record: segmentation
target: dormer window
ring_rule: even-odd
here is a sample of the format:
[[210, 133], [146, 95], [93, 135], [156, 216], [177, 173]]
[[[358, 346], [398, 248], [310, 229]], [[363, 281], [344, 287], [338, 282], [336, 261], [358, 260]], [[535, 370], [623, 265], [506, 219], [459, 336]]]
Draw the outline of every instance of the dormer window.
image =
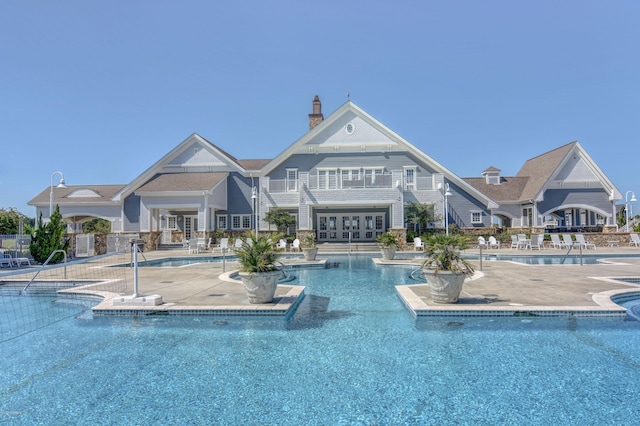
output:
[[490, 167], [483, 171], [482, 174], [485, 179], [486, 184], [491, 185], [499, 185], [501, 182], [500, 174], [500, 170], [494, 167]]

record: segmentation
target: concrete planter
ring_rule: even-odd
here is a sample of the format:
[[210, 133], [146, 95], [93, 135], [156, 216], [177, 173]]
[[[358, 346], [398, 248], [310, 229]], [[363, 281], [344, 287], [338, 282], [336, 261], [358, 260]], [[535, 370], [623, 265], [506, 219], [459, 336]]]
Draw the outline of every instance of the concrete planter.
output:
[[441, 271], [436, 272], [432, 269], [423, 268], [423, 272], [430, 290], [433, 302], [438, 303], [457, 303], [462, 289], [466, 274], [461, 272]]
[[272, 271], [270, 272], [250, 273], [244, 272], [240, 272], [239, 275], [244, 285], [250, 303], [255, 304], [259, 304], [272, 303], [279, 279], [282, 274], [280, 271]]
[[318, 253], [318, 248], [316, 247], [312, 247], [314, 248], [302, 248], [303, 253], [305, 261], [313, 261], [316, 259], [317, 251]]
[[381, 249], [383, 260], [393, 260], [396, 252], [396, 248], [394, 247], [387, 247]]

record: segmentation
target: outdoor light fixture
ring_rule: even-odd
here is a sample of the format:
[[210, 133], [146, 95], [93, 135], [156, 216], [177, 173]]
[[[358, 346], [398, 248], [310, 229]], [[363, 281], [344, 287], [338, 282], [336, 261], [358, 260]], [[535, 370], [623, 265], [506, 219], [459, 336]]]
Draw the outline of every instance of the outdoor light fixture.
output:
[[[629, 232], [629, 203], [632, 202], [637, 202], [634, 191], [627, 191], [625, 194], [625, 216], [626, 220], [625, 225], [626, 231]], [[628, 198], [629, 194], [631, 194], [631, 199]]]
[[[448, 197], [453, 195], [450, 191], [450, 187], [448, 183], [446, 183], [444, 187], [443, 195], [444, 199], [444, 206], [445, 226], [445, 230], [447, 237], [449, 234], [448, 210]], [[442, 190], [442, 184], [438, 183], [438, 189]]]
[[257, 195], [257, 187], [253, 186], [252, 189], [252, 193], [251, 197], [252, 201], [252, 208], [254, 212], [255, 216], [255, 236], [257, 242], [258, 236], [258, 219], [257, 200], [258, 196]]
[[53, 208], [53, 190], [54, 184], [53, 186], [54, 177], [58, 174], [60, 175], [60, 179], [59, 184], [55, 187], [59, 188], [63, 188], [61, 189], [67, 188], [62, 172], [58, 171], [56, 171], [51, 175], [50, 194], [49, 213], [49, 217], [50, 219], [52, 214]]

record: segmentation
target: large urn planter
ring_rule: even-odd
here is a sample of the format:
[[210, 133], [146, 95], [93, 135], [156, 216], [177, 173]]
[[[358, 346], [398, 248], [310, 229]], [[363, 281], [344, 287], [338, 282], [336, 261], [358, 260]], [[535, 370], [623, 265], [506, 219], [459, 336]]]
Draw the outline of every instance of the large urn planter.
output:
[[303, 256], [304, 254], [304, 259], [307, 261], [313, 261], [315, 260], [317, 255], [318, 250], [317, 246], [312, 248], [302, 248]]
[[399, 246], [399, 241], [397, 235], [391, 232], [385, 232], [385, 233], [378, 235], [376, 239], [382, 252], [383, 260], [393, 260], [396, 250]]
[[272, 302], [276, 291], [279, 278], [282, 274], [281, 271], [275, 270], [277, 271], [265, 272], [240, 272], [239, 275], [245, 287], [246, 293], [251, 304], [263, 304]]
[[437, 272], [433, 270], [424, 268], [423, 273], [426, 279], [434, 303], [457, 303], [467, 274], [462, 272], [440, 271]]
[[278, 280], [282, 273], [275, 265], [278, 256], [273, 247], [271, 241], [263, 237], [259, 237], [251, 244], [245, 243], [239, 248], [235, 250], [241, 267], [239, 275], [245, 287], [249, 302], [253, 304], [263, 304], [272, 302], [278, 284]]
[[426, 257], [422, 264], [422, 269], [434, 303], [457, 303], [460, 295], [465, 278], [473, 274], [474, 270], [473, 266], [461, 256], [461, 251], [469, 242], [468, 238], [457, 235], [434, 234], [426, 239], [425, 250]]
[[381, 248], [381, 249], [383, 260], [393, 260], [396, 252], [396, 248], [394, 247], [388, 247], [384, 248]]

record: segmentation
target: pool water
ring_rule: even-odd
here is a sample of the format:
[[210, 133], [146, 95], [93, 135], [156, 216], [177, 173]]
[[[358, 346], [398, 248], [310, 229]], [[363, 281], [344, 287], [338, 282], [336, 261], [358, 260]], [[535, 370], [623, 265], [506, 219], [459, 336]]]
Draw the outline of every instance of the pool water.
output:
[[618, 319], [568, 318], [442, 318], [414, 319], [402, 305], [393, 286], [409, 282], [410, 267], [374, 267], [369, 258], [334, 257], [327, 270], [295, 270], [299, 283], [306, 286], [306, 296], [292, 318], [189, 317], [95, 318], [67, 318], [0, 345], [0, 422], [23, 424], [205, 424], [237, 425], [432, 424], [628, 424], [637, 421], [640, 404], [640, 323]]

